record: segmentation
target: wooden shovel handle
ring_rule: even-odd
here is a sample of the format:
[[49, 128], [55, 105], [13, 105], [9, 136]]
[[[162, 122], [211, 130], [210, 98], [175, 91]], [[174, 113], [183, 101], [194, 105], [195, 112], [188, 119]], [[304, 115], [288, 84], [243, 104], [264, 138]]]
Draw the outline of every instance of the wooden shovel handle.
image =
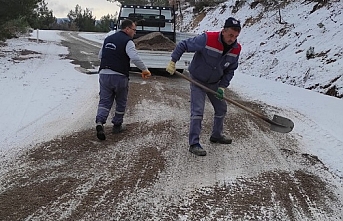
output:
[[[241, 108], [257, 117], [258, 117], [271, 124], [278, 125], [279, 125], [265, 116], [256, 112], [249, 108], [235, 101], [224, 96], [223, 99]], [[206, 91], [215, 95], [218, 93], [210, 89], [198, 82], [192, 79], [177, 71], [176, 70], [175, 74], [185, 79], [203, 89]]]

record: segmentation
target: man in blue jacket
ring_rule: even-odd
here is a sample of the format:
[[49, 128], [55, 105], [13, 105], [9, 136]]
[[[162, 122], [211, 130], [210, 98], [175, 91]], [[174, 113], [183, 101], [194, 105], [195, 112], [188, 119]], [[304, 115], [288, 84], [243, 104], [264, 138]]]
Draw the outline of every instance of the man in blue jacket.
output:
[[134, 42], [132, 40], [136, 32], [136, 24], [128, 19], [121, 22], [121, 30], [105, 38], [102, 48], [99, 53], [99, 57], [101, 60], [99, 73], [100, 95], [96, 119], [96, 124], [97, 138], [100, 140], [106, 140], [103, 124], [105, 124], [114, 101], [116, 101], [115, 114], [112, 120], [113, 126], [112, 133], [119, 133], [123, 130], [122, 125], [127, 102], [129, 83], [130, 61], [136, 65], [136, 67], [142, 70], [142, 78], [145, 79], [152, 75], [141, 59], [136, 51]]
[[189, 151], [196, 155], [205, 156], [206, 152], [200, 144], [199, 139], [205, 103], [205, 97], [207, 95], [214, 109], [214, 122], [210, 141], [214, 143], [229, 144], [233, 141], [222, 134], [223, 130], [224, 118], [227, 111], [227, 105], [224, 99], [224, 91], [229, 85], [234, 73], [238, 66], [238, 61], [241, 49], [241, 45], [237, 42], [237, 38], [240, 34], [241, 28], [240, 22], [234, 18], [230, 17], [225, 22], [223, 29], [219, 32], [206, 32], [193, 38], [184, 40], [178, 43], [171, 55], [171, 60], [165, 70], [173, 75], [176, 70], [175, 64], [181, 57], [184, 52], [195, 52], [194, 56], [188, 69], [192, 79], [217, 92], [217, 96], [205, 91], [191, 82], [190, 86], [191, 90], [191, 116], [189, 134]]

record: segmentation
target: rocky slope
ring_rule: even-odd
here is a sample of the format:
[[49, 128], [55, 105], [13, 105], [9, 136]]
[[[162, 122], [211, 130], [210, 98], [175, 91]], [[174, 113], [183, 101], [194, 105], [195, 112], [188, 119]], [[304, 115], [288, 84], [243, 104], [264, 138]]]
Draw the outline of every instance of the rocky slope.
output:
[[273, 80], [308, 89], [339, 98], [343, 98], [343, 76], [342, 72], [343, 66], [343, 47], [341, 40], [343, 23], [342, 4], [339, 0], [323, 1], [289, 1], [284, 5], [274, 5], [269, 1], [238, 1], [230, 0], [213, 7], [204, 8], [200, 13], [193, 14], [194, 7], [182, 3], [182, 18], [178, 11], [179, 30], [200, 33], [204, 31], [220, 31], [226, 19], [231, 16], [235, 17], [241, 21], [243, 28], [238, 40], [243, 45], [238, 73], [246, 74]]

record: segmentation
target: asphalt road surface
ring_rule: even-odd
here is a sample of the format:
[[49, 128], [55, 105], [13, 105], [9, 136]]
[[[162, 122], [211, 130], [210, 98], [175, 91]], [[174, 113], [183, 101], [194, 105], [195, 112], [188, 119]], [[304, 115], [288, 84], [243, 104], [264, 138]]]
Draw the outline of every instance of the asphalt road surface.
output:
[[[201, 142], [208, 153], [206, 157], [198, 157], [188, 153], [189, 97], [189, 83], [182, 78], [159, 75], [154, 73], [150, 80], [142, 80], [139, 75], [130, 75], [130, 89], [128, 106], [124, 121], [127, 130], [115, 136], [110, 133], [111, 129], [110, 118], [105, 127], [107, 137], [106, 141], [101, 142], [97, 140], [93, 126], [61, 138], [37, 145], [17, 159], [0, 181], [0, 220], [342, 220], [342, 180], [329, 172], [324, 164], [316, 157], [303, 152], [292, 133], [283, 134], [270, 131], [265, 122], [232, 105], [228, 105], [228, 113], [225, 123], [225, 133], [233, 138], [233, 143], [229, 145], [210, 144], [209, 139], [212, 126], [213, 111], [211, 105], [207, 102], [201, 137]], [[77, 40], [77, 33], [62, 33], [68, 40], [62, 43], [70, 49], [69, 59], [87, 69], [99, 65], [97, 55], [100, 45], [85, 39]], [[277, 112], [278, 108], [267, 104], [250, 102], [227, 89], [227, 96], [260, 113], [267, 115], [271, 110]], [[90, 105], [97, 105], [97, 101], [90, 100]]]

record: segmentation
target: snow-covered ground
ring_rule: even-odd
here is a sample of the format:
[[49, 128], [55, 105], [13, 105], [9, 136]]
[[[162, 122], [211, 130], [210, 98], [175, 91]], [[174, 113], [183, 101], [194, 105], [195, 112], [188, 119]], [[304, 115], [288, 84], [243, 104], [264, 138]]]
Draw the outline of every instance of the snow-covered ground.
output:
[[[292, 6], [292, 12], [284, 13], [283, 19], [289, 23], [296, 23], [293, 30], [282, 37], [273, 37], [265, 44], [260, 44], [267, 41], [267, 36], [272, 36], [274, 32], [264, 18], [256, 25], [249, 28], [244, 28], [239, 38], [243, 45], [243, 51], [240, 67], [230, 86], [232, 90], [252, 100], [261, 101], [280, 108], [283, 112], [273, 113], [292, 119], [296, 125], [292, 132], [299, 140], [304, 152], [317, 156], [329, 169], [343, 178], [343, 118], [342, 114], [343, 106], [342, 99], [328, 96], [298, 87], [291, 86], [274, 80], [281, 75], [280, 79], [285, 79], [286, 74], [295, 80], [303, 78], [303, 74], [309, 69], [311, 74], [303, 84], [307, 87], [317, 82], [324, 86], [330, 79], [335, 78], [342, 69], [342, 46], [339, 36], [343, 19], [337, 8], [333, 8], [328, 11], [321, 9], [310, 15], [307, 12], [313, 7], [310, 5]], [[69, 60], [63, 59], [68, 52], [66, 48], [60, 45], [61, 39], [57, 31], [39, 31], [39, 38], [44, 41], [39, 43], [28, 39], [37, 37], [35, 31], [32, 36], [8, 40], [6, 46], [1, 46], [0, 57], [0, 93], [1, 105], [0, 110], [2, 121], [0, 128], [0, 155], [3, 162], [18, 151], [37, 143], [82, 128], [93, 126], [98, 88], [97, 75], [90, 76], [77, 72]], [[315, 46], [315, 52], [330, 50], [324, 60], [321, 56], [307, 61], [305, 54], [308, 46]], [[217, 12], [218, 25], [207, 26], [204, 20], [195, 31], [200, 32], [206, 29], [218, 30], [227, 16], [219, 17]], [[104, 39], [105, 34], [96, 34], [84, 33], [83, 37], [100, 42]], [[296, 20], [296, 15], [311, 17], [312, 24], [305, 20]], [[39, 54], [20, 55], [22, 50], [30, 50]], [[338, 60], [329, 64], [324, 65], [325, 61], [334, 58]], [[264, 15], [276, 24], [275, 18], [268, 14]], [[250, 16], [241, 14], [237, 17], [242, 20]], [[322, 21], [326, 31], [316, 25]], [[333, 83], [341, 88], [341, 79]], [[208, 12], [209, 19], [215, 12]], [[267, 79], [256, 77], [263, 74]], [[276, 65], [270, 65], [277, 58]], [[292, 36], [297, 32], [302, 33], [297, 36]], [[281, 51], [272, 55], [271, 51]], [[249, 59], [249, 55], [256, 53]], [[298, 50], [303, 52], [294, 53]], [[321, 12], [323, 17], [319, 18]]]
[[[207, 10], [206, 17], [196, 26], [194, 30], [188, 30], [194, 20], [193, 13], [193, 8], [188, 8], [183, 11], [183, 29], [198, 33], [205, 31], [214, 31], [221, 30], [226, 19], [231, 16], [240, 20], [243, 26], [239, 39], [242, 46], [242, 50], [239, 69], [240, 73], [277, 81], [300, 87], [306, 88], [323, 93], [327, 93], [331, 89], [333, 94], [336, 92], [338, 96], [343, 97], [343, 77], [342, 73], [343, 65], [343, 45], [341, 39], [343, 35], [343, 5], [341, 1], [330, 1], [331, 3], [311, 13], [314, 7], [318, 3], [306, 1], [296, 1], [281, 9], [282, 24], [279, 23], [279, 14], [278, 10], [265, 11], [264, 7], [260, 3], [253, 9], [250, 8], [250, 4], [246, 3], [236, 13], [232, 13], [233, 6], [237, 3], [233, 0], [229, 0], [221, 4], [217, 8]], [[314, 58], [307, 59], [306, 53], [310, 47], [314, 47]], [[222, 6], [226, 6], [224, 10]]]
[[[0, 129], [0, 152], [3, 157], [9, 155], [8, 151], [20, 149], [24, 146], [34, 145], [36, 142], [51, 139], [57, 135], [67, 133], [82, 127], [88, 122], [92, 120], [88, 116], [83, 119], [79, 119], [76, 117], [82, 115], [88, 111], [91, 105], [87, 105], [87, 101], [93, 96], [94, 97], [98, 88], [97, 80], [97, 76], [90, 76], [82, 74], [74, 70], [74, 65], [71, 64], [69, 60], [63, 59], [68, 53], [67, 48], [60, 45], [62, 38], [58, 35], [58, 31], [39, 31], [39, 39], [45, 41], [40, 43], [35, 42], [36, 36], [35, 32], [32, 37], [24, 37], [17, 39], [12, 39], [7, 41], [7, 46], [1, 47], [0, 56], [0, 93], [1, 105], [0, 110], [2, 122]], [[33, 54], [28, 51], [37, 52]]]
[[[67, 52], [66, 48], [59, 45], [61, 39], [56, 31], [40, 31], [40, 39], [45, 41], [39, 44], [34, 41], [29, 41], [27, 37], [9, 40], [7, 46], [2, 47], [0, 60], [1, 78], [0, 85], [1, 105], [0, 112], [2, 117], [0, 145], [1, 159], [6, 159], [14, 153], [37, 142], [48, 140], [54, 137], [85, 127], [93, 127], [95, 111], [95, 104], [98, 88], [97, 76], [84, 75], [74, 70], [74, 65], [62, 58]], [[259, 78], [242, 74], [238, 71], [230, 86], [232, 90], [252, 100], [261, 101], [280, 108], [283, 112], [273, 113], [292, 119], [296, 125], [292, 132], [299, 140], [304, 152], [317, 156], [324, 163], [336, 174], [343, 177], [343, 162], [342, 158], [343, 152], [343, 118], [341, 114], [343, 107], [342, 100], [315, 92], [266, 79]], [[18, 56], [17, 52], [25, 49], [42, 53], [26, 56]], [[103, 35], [96, 34], [83, 34], [82, 36], [97, 41], [102, 41]], [[26, 58], [22, 60], [13, 60], [14, 57]]]

